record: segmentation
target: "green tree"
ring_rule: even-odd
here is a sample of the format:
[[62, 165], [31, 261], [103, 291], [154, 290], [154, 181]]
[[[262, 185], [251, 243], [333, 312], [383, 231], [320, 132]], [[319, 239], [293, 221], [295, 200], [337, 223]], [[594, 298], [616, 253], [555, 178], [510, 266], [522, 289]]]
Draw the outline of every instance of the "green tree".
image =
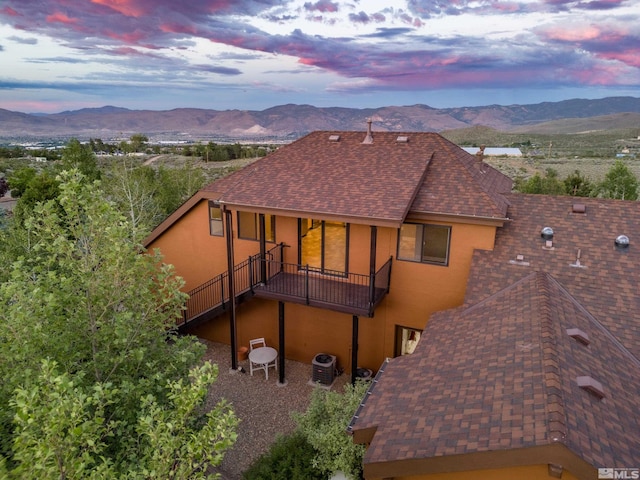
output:
[[13, 446], [13, 467], [9, 472], [9, 478], [33, 478], [46, 479], [75, 478], [111, 479], [119, 477], [135, 479], [192, 479], [215, 478], [207, 473], [208, 465], [220, 465], [224, 453], [236, 440], [235, 428], [237, 420], [226, 403], [221, 402], [198, 422], [199, 412], [206, 398], [208, 388], [215, 380], [218, 368], [208, 362], [191, 370], [189, 381], [170, 381], [166, 387], [169, 403], [161, 405], [152, 394], [141, 398], [137, 422], [137, 449], [131, 462], [123, 466], [114, 464], [109, 456], [107, 439], [115, 435], [120, 426], [108, 417], [109, 406], [117, 401], [118, 391], [109, 383], [84, 384], [82, 371], [75, 375], [57, 372], [55, 362], [44, 360], [38, 376], [25, 387], [18, 388], [11, 402], [16, 411], [15, 418], [16, 431]]
[[548, 168], [542, 176], [538, 172], [532, 177], [526, 180], [520, 178], [515, 180], [515, 189], [521, 193], [538, 194], [560, 195], [565, 192], [564, 184], [558, 177], [558, 173], [554, 169]]
[[8, 181], [11, 187], [11, 193], [12, 197], [17, 198], [21, 197], [28, 187], [30, 182], [37, 176], [38, 172], [34, 168], [28, 167], [24, 167], [17, 170], [11, 175], [9, 176]]
[[146, 150], [146, 147], [149, 140], [148, 137], [140, 133], [136, 133], [130, 137], [130, 147], [131, 151], [136, 152], [141, 152]]
[[100, 178], [101, 173], [98, 167], [95, 155], [90, 144], [83, 144], [76, 139], [71, 139], [67, 144], [62, 152], [61, 165], [62, 170], [78, 169], [90, 182]]
[[171, 168], [160, 167], [158, 171], [158, 185], [156, 198], [159, 207], [162, 212], [166, 216], [172, 213], [183, 203], [201, 188], [205, 185], [206, 179], [202, 169], [196, 167], [193, 161], [187, 161], [183, 167], [179, 168]]
[[624, 162], [618, 160], [609, 170], [606, 174], [604, 179], [598, 186], [598, 196], [605, 198], [610, 198], [628, 200], [638, 200], [638, 180]]
[[113, 436], [104, 438], [109, 459], [118, 470], [125, 469], [139, 456], [140, 445], [136, 434], [140, 399], [152, 395], [161, 406], [169, 404], [171, 399], [166, 389], [167, 382], [180, 381], [201, 358], [204, 348], [194, 337], [174, 335], [175, 322], [181, 315], [185, 295], [179, 291], [183, 283], [156, 253], [142, 254], [139, 246], [131, 234], [131, 228], [112, 203], [105, 200], [98, 182], [90, 183], [79, 173], [62, 172], [60, 179], [60, 194], [57, 202], [51, 201], [36, 205], [32, 215], [24, 220], [23, 228], [29, 241], [24, 255], [8, 266], [8, 280], [0, 285], [0, 301], [3, 311], [0, 321], [0, 412], [0, 435], [2, 451], [9, 456], [13, 427], [9, 401], [15, 389], [24, 384], [24, 372], [37, 370], [42, 359], [54, 360], [63, 372], [84, 375], [73, 378], [85, 390], [96, 384], [112, 384], [115, 398], [105, 408], [105, 415], [114, 426]]
[[132, 237], [140, 241], [166, 216], [157, 199], [160, 189], [156, 173], [150, 166], [140, 166], [124, 157], [121, 162], [114, 163], [105, 175], [106, 182], [102, 185], [109, 198], [115, 203], [126, 218], [131, 230]]
[[563, 181], [566, 194], [571, 196], [588, 197], [593, 196], [597, 186], [585, 176], [578, 171], [580, 170], [575, 170], [572, 174], [568, 175]]
[[315, 453], [312, 464], [329, 476], [340, 470], [353, 479], [360, 479], [362, 472], [362, 462], [365, 450], [364, 445], [355, 444], [352, 438], [345, 432], [366, 391], [368, 384], [359, 380], [355, 385], [346, 385], [343, 394], [317, 389], [313, 391], [310, 404], [305, 413], [294, 415], [300, 431], [310, 445], [314, 447]]

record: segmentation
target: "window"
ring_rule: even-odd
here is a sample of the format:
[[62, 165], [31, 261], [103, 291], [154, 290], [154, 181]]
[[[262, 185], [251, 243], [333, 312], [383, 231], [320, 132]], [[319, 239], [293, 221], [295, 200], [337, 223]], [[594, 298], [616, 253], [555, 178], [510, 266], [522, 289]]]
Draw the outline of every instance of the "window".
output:
[[451, 227], [436, 225], [414, 224], [403, 224], [400, 230], [399, 236], [398, 251], [397, 258], [401, 260], [407, 260], [448, 266], [448, 259]]
[[396, 337], [395, 356], [407, 355], [413, 353], [421, 336], [421, 330], [414, 329], [400, 326], [396, 326]]
[[[238, 237], [242, 239], [256, 240], [260, 240], [259, 214], [248, 212], [240, 212], [238, 214]], [[265, 215], [265, 240], [269, 242], [275, 242], [274, 215]]]
[[299, 263], [317, 269], [322, 273], [336, 275], [344, 275], [347, 270], [348, 262], [349, 225], [345, 223], [316, 220], [303, 218], [299, 220]]
[[215, 236], [223, 236], [223, 230], [222, 211], [219, 205], [215, 202], [209, 200], [209, 209], [210, 231], [210, 235]]

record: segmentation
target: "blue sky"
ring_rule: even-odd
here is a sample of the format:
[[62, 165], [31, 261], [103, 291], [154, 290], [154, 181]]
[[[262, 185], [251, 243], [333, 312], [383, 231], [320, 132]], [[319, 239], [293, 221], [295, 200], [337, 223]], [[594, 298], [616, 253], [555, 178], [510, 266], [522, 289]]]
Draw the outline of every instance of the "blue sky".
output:
[[392, 0], [312, 1], [292, 0], [4, 0], [0, 5], [0, 108], [25, 112], [54, 112], [112, 105], [133, 109], [165, 110], [182, 107], [258, 110], [289, 103], [360, 108], [400, 105], [426, 104], [437, 108], [497, 104], [524, 104], [558, 100], [640, 94], [640, 0], [548, 0], [544, 1], [508, 0]]

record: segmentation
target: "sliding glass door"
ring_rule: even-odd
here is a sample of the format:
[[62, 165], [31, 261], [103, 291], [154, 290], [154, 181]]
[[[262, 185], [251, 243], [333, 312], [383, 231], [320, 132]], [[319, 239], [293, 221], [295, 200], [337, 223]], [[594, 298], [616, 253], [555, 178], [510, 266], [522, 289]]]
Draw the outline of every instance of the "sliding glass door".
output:
[[348, 247], [349, 225], [345, 223], [316, 220], [315, 219], [299, 219], [299, 263], [304, 266], [312, 267], [324, 273], [336, 275], [345, 273], [348, 269]]

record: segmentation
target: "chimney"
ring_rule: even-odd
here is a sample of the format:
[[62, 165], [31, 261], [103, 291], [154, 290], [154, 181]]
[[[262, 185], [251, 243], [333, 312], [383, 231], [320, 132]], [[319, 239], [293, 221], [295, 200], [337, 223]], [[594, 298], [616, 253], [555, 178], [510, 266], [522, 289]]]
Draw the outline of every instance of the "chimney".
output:
[[365, 144], [369, 144], [373, 143], [372, 130], [371, 132], [372, 119], [368, 117], [367, 122], [367, 126], [368, 124], [367, 130], [367, 134], [365, 138], [362, 143]]
[[482, 162], [484, 157], [484, 151], [486, 147], [485, 145], [480, 145], [479, 149], [475, 154], [479, 162]]

